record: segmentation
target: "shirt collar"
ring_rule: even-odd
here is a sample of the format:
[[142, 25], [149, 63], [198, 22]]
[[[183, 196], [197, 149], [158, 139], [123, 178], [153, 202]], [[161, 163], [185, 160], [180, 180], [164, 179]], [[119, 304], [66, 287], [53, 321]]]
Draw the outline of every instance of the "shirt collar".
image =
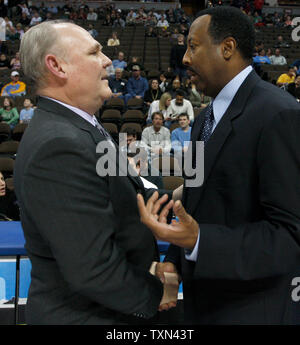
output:
[[49, 99], [62, 105], [69, 109], [87, 121], [94, 126], [96, 126], [97, 122], [97, 120], [95, 116], [88, 113], [76, 107], [70, 106], [72, 105], [67, 104], [55, 99], [49, 97], [43, 96], [45, 98]]
[[218, 123], [227, 110], [233, 99], [238, 90], [246, 78], [250, 73], [253, 69], [252, 66], [248, 66], [238, 74], [228, 83], [225, 86], [219, 93], [215, 99], [213, 101], [213, 110], [214, 116], [216, 123]]

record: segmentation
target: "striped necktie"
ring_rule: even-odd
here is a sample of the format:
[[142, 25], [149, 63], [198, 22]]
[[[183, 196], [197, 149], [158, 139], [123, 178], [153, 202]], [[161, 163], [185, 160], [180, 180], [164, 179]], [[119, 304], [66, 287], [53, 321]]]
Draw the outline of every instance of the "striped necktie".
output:
[[95, 126], [100, 132], [101, 134], [107, 138], [111, 139], [111, 136], [110, 135], [104, 128], [97, 120], [98, 119], [94, 118]]

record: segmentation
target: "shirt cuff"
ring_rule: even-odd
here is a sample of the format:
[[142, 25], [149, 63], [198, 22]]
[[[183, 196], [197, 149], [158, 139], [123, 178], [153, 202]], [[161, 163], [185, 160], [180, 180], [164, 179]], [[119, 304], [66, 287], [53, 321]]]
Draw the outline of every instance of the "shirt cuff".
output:
[[196, 262], [197, 260], [198, 254], [198, 250], [200, 238], [200, 227], [199, 229], [197, 241], [193, 250], [192, 251], [190, 250], [185, 249], [185, 257], [187, 260]]

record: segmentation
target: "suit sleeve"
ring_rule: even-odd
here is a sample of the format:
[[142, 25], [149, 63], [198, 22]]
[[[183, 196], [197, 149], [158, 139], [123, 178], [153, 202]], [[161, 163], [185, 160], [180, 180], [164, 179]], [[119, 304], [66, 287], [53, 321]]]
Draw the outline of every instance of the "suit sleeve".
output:
[[300, 110], [290, 110], [286, 112], [279, 113], [263, 128], [257, 150], [257, 168], [259, 172], [259, 178], [258, 185], [260, 198], [259, 202], [262, 210], [262, 220], [252, 223], [242, 224], [233, 228], [212, 224], [200, 224], [201, 235], [197, 260], [194, 274], [195, 278], [241, 280], [252, 280], [284, 275], [292, 271], [300, 260], [300, 148], [299, 144]]
[[162, 286], [159, 280], [146, 271], [129, 263], [122, 249], [122, 244], [115, 240], [118, 229], [118, 216], [113, 208], [109, 193], [108, 178], [96, 176], [96, 153], [91, 153], [73, 138], [57, 138], [49, 142], [45, 143], [35, 155], [25, 174], [23, 190], [25, 205], [29, 205], [26, 213], [31, 214], [43, 240], [47, 243], [64, 278], [74, 292], [81, 294], [107, 308], [126, 314], [142, 314], [146, 318], [153, 316], [156, 312], [162, 296]]

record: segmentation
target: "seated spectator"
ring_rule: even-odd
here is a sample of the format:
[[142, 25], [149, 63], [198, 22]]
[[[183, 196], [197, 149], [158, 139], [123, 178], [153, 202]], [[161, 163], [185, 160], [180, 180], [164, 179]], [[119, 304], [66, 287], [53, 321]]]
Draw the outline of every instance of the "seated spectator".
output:
[[143, 72], [144, 68], [143, 64], [139, 62], [139, 58], [136, 56], [132, 56], [131, 58], [131, 62], [129, 62], [129, 64], [127, 66], [126, 70], [128, 71], [132, 71], [132, 69], [134, 65], [138, 65]]
[[191, 82], [191, 86], [188, 91], [188, 99], [191, 103], [193, 107], [195, 107], [202, 108], [207, 106], [207, 105], [211, 100], [211, 98], [207, 96], [206, 96], [202, 93], [201, 93], [196, 89], [196, 85], [192, 83]]
[[17, 23], [16, 28], [16, 33], [19, 37], [19, 41], [20, 40], [22, 39], [24, 35], [24, 31], [22, 27], [22, 24], [21, 23]]
[[19, 22], [20, 23], [24, 26], [22, 27], [29, 26], [31, 21], [31, 20], [29, 16], [28, 17], [26, 13], [22, 13]]
[[[148, 14], [148, 15], [144, 22], [144, 26], [147, 27], [156, 27], [157, 23], [156, 17], [153, 15]], [[155, 36], [149, 36], [152, 37], [157, 37]], [[155, 31], [154, 34], [156, 34]]]
[[115, 71], [115, 76], [110, 76], [108, 80], [109, 82], [109, 87], [111, 88], [113, 95], [113, 97], [118, 97], [124, 99], [124, 97], [127, 92], [127, 81], [124, 79], [122, 79], [122, 74], [123, 70], [120, 68], [116, 68]]
[[33, 15], [30, 22], [29, 26], [33, 26], [38, 24], [42, 22], [42, 18], [41, 17], [37, 11], [36, 10], [33, 14]]
[[113, 22], [113, 20], [111, 18], [110, 14], [106, 14], [106, 16], [102, 24], [104, 26], [112, 26]]
[[126, 18], [126, 25], [130, 26], [135, 25], [135, 22], [136, 14], [133, 10], [132, 8], [127, 15]]
[[87, 15], [85, 11], [84, 7], [80, 7], [79, 11], [78, 16], [77, 18], [81, 20], [85, 20], [87, 19]]
[[278, 12], [274, 12], [273, 16], [272, 17], [272, 21], [274, 26], [277, 27], [281, 27], [283, 25], [281, 19], [281, 18]]
[[148, 124], [152, 122], [152, 114], [155, 112], [159, 112], [163, 114], [164, 118], [164, 120], [167, 116], [167, 110], [169, 106], [172, 99], [171, 95], [168, 93], [166, 92], [162, 94], [159, 100], [156, 100], [151, 103], [148, 112], [148, 116], [146, 122]]
[[22, 96], [26, 94], [26, 84], [23, 82], [19, 80], [19, 74], [17, 71], [13, 71], [11, 74], [11, 82], [5, 85], [4, 86], [1, 91], [1, 96], [7, 96], [11, 97]]
[[141, 142], [141, 146], [147, 150], [149, 157], [153, 158], [155, 156], [166, 154], [170, 154], [171, 146], [170, 133], [169, 129], [163, 126], [164, 116], [159, 112], [154, 112], [151, 117], [152, 121], [152, 126], [147, 127], [143, 130], [142, 135]]
[[12, 221], [19, 221], [20, 219], [20, 215], [19, 208], [17, 202], [16, 197], [14, 192], [7, 189], [5, 180], [4, 176], [2, 172], [0, 172], [0, 218], [1, 220]]
[[8, 52], [8, 49], [6, 44], [5, 41], [1, 41], [0, 39], [0, 53], [2, 54], [6, 54], [7, 56]]
[[178, 77], [182, 78], [186, 77], [186, 67], [182, 62], [184, 55], [186, 51], [187, 47], [185, 43], [185, 38], [182, 34], [180, 35], [179, 35], [177, 40], [177, 44], [173, 45], [171, 49], [170, 56], [170, 67], [172, 67], [174, 71], [175, 75], [180, 76]]
[[87, 15], [87, 20], [92, 21], [97, 21], [98, 17], [98, 14], [95, 12], [93, 8], [89, 8], [89, 11]]
[[287, 90], [291, 95], [295, 97], [298, 102], [300, 102], [300, 75], [297, 75], [295, 78], [294, 82], [288, 84], [287, 89]]
[[122, 18], [119, 12], [118, 14], [117, 12], [116, 17], [116, 18], [113, 23], [113, 27], [118, 27], [125, 28], [126, 23], [125, 22]]
[[146, 78], [142, 77], [141, 76], [141, 70], [139, 66], [140, 65], [134, 65], [132, 68], [132, 76], [128, 79], [127, 88], [127, 92], [128, 92], [125, 97], [126, 104], [129, 98], [138, 98], [143, 99], [145, 93], [148, 89], [148, 82]]
[[178, 42], [177, 41], [179, 35], [179, 31], [178, 28], [174, 27], [176, 28], [173, 28], [173, 32], [171, 34], [171, 38], [174, 42]]
[[162, 16], [158, 21], [156, 26], [160, 28], [164, 27], [167, 28], [169, 27], [169, 24], [165, 17], [166, 16]]
[[157, 37], [157, 36], [156, 32], [155, 32], [153, 27], [151, 26], [150, 25], [146, 31], [145, 36], [148, 37]]
[[179, 20], [179, 23], [182, 24], [187, 25], [185, 26], [189, 27], [191, 23], [189, 18], [188, 17], [185, 13], [183, 13]]
[[184, 99], [185, 95], [184, 91], [179, 89], [176, 93], [176, 98], [171, 100], [170, 105], [168, 108], [167, 112], [167, 116], [165, 120], [165, 126], [170, 129], [171, 124], [178, 121], [178, 116], [183, 113], [189, 114], [188, 115], [191, 122], [191, 124], [194, 120], [194, 112], [193, 107], [190, 101], [186, 99]]
[[190, 139], [191, 134], [191, 130], [189, 117], [188, 115], [183, 113], [183, 114], [179, 115], [178, 118], [178, 122], [180, 127], [173, 130], [171, 134], [171, 138], [172, 148], [174, 152], [175, 155], [181, 153], [183, 153], [187, 151]]
[[180, 24], [179, 29], [179, 33], [182, 34], [185, 38], [188, 34], [189, 30], [185, 24]]
[[296, 75], [294, 67], [289, 66], [287, 73], [285, 73], [281, 74], [277, 80], [276, 85], [280, 87], [286, 87], [289, 83], [293, 83], [295, 79], [295, 75]]
[[165, 72], [164, 72], [160, 74], [159, 80], [160, 82], [159, 86], [162, 92], [165, 92], [169, 85], [170, 81], [168, 80]]
[[6, 70], [10, 68], [10, 62], [8, 60], [6, 55], [2, 53], [0, 56], [0, 70]]
[[271, 63], [270, 59], [266, 56], [265, 51], [264, 49], [261, 49], [258, 54], [258, 55], [253, 58], [254, 65], [255, 64], [259, 65], [266, 64], [271, 64]]
[[291, 46], [288, 43], [283, 40], [283, 36], [281, 35], [280, 34], [277, 38], [277, 42], [275, 43], [274, 48], [288, 48]]
[[137, 141], [137, 134], [135, 129], [128, 127], [123, 134], [126, 134], [126, 142], [120, 142], [120, 149], [122, 152], [133, 153], [137, 153], [139, 148], [140, 148], [140, 143], [141, 142]]
[[20, 112], [20, 123], [29, 123], [31, 120], [34, 114], [34, 109], [33, 104], [30, 98], [25, 98], [23, 103], [24, 107]]
[[107, 46], [119, 46], [120, 44], [120, 42], [117, 36], [117, 34], [118, 33], [114, 32], [112, 33], [112, 37], [108, 39]]
[[175, 77], [170, 85], [167, 89], [167, 93], [168, 91], [171, 95], [173, 99], [174, 97], [175, 99], [176, 95], [177, 90], [182, 89], [183, 89], [181, 82], [179, 77]]
[[21, 53], [17, 52], [15, 53], [15, 57], [11, 59], [10, 63], [11, 69], [16, 70], [22, 69], [21, 68], [20, 54]]
[[286, 27], [291, 27], [292, 25], [292, 20], [290, 16], [287, 16], [284, 22], [283, 26]]
[[96, 38], [98, 36], [98, 32], [94, 29], [94, 25], [90, 23], [88, 26], [88, 31], [93, 38]]
[[19, 115], [17, 110], [14, 106], [14, 103], [12, 99], [8, 97], [5, 97], [3, 101], [3, 108], [0, 108], [0, 114], [1, 122], [4, 122], [11, 126], [12, 129], [18, 122], [19, 120]]
[[271, 56], [274, 55], [271, 48], [268, 48], [266, 52], [266, 56], [270, 59]]
[[162, 94], [162, 93], [159, 87], [159, 83], [157, 79], [152, 79], [149, 84], [150, 87], [148, 89], [145, 93], [144, 96], [144, 101], [148, 109], [150, 105], [153, 101], [159, 100]]
[[271, 64], [274, 65], [286, 65], [287, 63], [286, 58], [280, 54], [280, 49], [278, 48], [275, 49], [275, 54], [270, 57]]
[[113, 67], [116, 69], [117, 68], [121, 68], [122, 70], [126, 69], [127, 65], [127, 63], [128, 62], [124, 61], [124, 54], [121, 50], [118, 54], [118, 59], [114, 59], [112, 62]]
[[16, 39], [15, 38], [15, 28], [11, 20], [10, 21], [8, 17], [5, 17], [4, 19], [5, 23], [6, 33], [6, 40]]

